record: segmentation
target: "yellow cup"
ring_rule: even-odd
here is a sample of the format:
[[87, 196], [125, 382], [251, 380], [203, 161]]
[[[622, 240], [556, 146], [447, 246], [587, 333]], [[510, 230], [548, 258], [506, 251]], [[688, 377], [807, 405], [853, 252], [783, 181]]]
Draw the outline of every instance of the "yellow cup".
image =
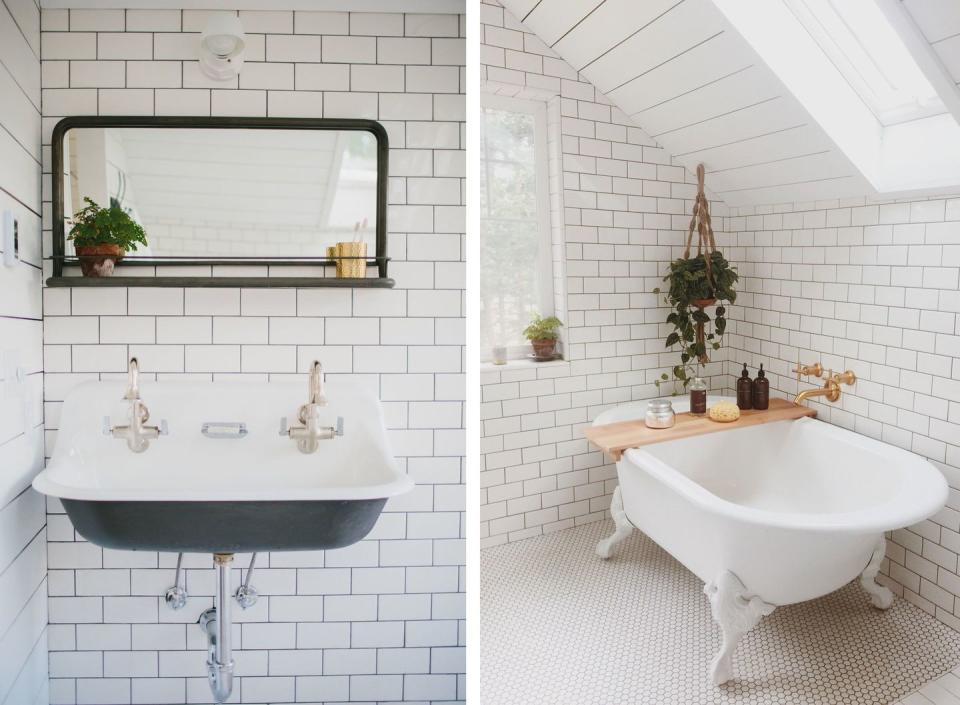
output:
[[336, 276], [344, 278], [364, 278], [366, 273], [366, 259], [367, 245], [363, 242], [339, 242], [336, 246], [336, 257], [341, 258], [336, 261]]

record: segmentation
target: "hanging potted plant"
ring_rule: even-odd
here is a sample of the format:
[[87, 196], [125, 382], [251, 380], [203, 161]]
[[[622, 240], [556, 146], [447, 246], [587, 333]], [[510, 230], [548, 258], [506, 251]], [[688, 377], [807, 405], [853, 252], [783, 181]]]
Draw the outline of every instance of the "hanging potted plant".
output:
[[75, 214], [71, 220], [72, 227], [67, 238], [73, 242], [83, 276], [90, 277], [104, 277], [112, 275], [116, 261], [122, 258], [127, 251], [136, 251], [139, 244], [147, 245], [146, 235], [142, 227], [126, 212], [118, 206], [103, 208], [88, 197], [84, 197], [86, 206]]
[[554, 359], [556, 344], [559, 337], [559, 328], [563, 326], [562, 322], [555, 316], [544, 318], [535, 313], [530, 323], [523, 332], [524, 336], [530, 341], [534, 351], [532, 357], [536, 360], [545, 361]]
[[[672, 310], [665, 321], [674, 327], [665, 340], [666, 348], [681, 344], [681, 363], [673, 368], [673, 378], [686, 388], [693, 375], [695, 365], [704, 366], [710, 361], [708, 351], [719, 349], [727, 324], [725, 302], [732, 303], [737, 299], [734, 285], [738, 280], [738, 274], [716, 247], [709, 211], [709, 205], [704, 190], [704, 168], [701, 163], [697, 168], [698, 187], [683, 256], [671, 262], [669, 273], [663, 278], [668, 285], [664, 301]], [[694, 231], [698, 235], [696, 255], [691, 257]], [[656, 383], [658, 387], [670, 377], [664, 373]], [[718, 302], [712, 320], [707, 309]], [[707, 333], [707, 326], [712, 323], [713, 330]], [[659, 295], [662, 289], [658, 288], [653, 291]]]

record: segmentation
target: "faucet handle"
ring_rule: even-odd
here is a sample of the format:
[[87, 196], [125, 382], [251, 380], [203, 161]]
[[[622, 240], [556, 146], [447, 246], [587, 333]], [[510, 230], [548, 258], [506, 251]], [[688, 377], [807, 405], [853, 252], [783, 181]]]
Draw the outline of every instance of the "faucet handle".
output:
[[344, 420], [342, 416], [337, 416], [335, 435], [338, 436], [343, 436]]
[[856, 376], [854, 372], [850, 370], [846, 370], [845, 372], [833, 374], [831, 376], [837, 383], [849, 385], [853, 385], [856, 381]]
[[164, 436], [169, 435], [168, 423], [166, 419], [161, 419], [158, 430], [158, 434]]
[[102, 431], [103, 435], [108, 436], [112, 436], [112, 426], [110, 416], [104, 415], [102, 421]]
[[809, 376], [821, 377], [823, 373], [823, 368], [820, 362], [818, 362], [813, 365], [803, 365], [798, 362], [796, 367], [792, 371], [798, 374], [798, 379], [800, 375]]
[[289, 436], [288, 424], [288, 420], [286, 416], [280, 418], [280, 423], [279, 436]]

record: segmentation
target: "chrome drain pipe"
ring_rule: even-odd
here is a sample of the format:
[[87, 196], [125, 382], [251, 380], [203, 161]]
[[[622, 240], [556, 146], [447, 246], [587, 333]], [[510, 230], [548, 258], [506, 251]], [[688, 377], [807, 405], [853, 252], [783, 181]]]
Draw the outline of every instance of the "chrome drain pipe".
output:
[[217, 583], [214, 607], [205, 611], [200, 618], [200, 625], [208, 639], [208, 681], [215, 700], [219, 703], [225, 702], [230, 696], [232, 691], [234, 664], [232, 656], [232, 629], [231, 606], [233, 596], [230, 589], [230, 573], [234, 554], [214, 554], [214, 560], [217, 576]]

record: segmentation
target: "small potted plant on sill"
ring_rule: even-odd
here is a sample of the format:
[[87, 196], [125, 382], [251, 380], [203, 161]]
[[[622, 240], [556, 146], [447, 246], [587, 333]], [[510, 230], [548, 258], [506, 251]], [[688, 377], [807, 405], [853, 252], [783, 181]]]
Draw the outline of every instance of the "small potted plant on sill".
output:
[[556, 344], [559, 337], [559, 328], [563, 326], [562, 322], [555, 316], [551, 316], [544, 318], [535, 313], [530, 323], [523, 332], [524, 336], [530, 341], [534, 351], [532, 357], [538, 361], [546, 361], [554, 359], [556, 352]]
[[139, 244], [147, 245], [146, 235], [142, 227], [126, 212], [118, 206], [103, 208], [86, 196], [83, 200], [87, 205], [75, 214], [71, 220], [72, 226], [68, 237], [73, 243], [84, 277], [106, 277], [112, 275], [116, 261], [122, 258], [127, 251], [136, 251]]

